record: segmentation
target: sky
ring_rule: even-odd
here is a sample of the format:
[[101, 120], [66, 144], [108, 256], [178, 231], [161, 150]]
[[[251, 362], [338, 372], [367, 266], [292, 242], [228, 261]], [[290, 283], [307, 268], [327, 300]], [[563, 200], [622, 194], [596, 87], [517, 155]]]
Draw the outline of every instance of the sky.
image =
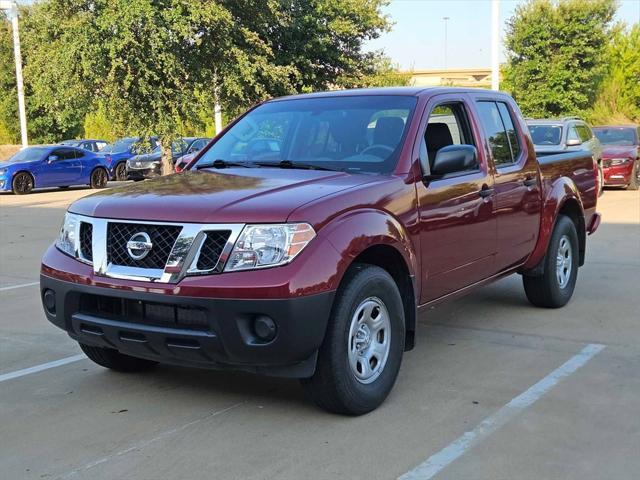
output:
[[[367, 43], [366, 47], [369, 51], [383, 49], [394, 64], [398, 64], [402, 70], [440, 69], [445, 67], [444, 45], [445, 41], [445, 30], [443, 17], [448, 16], [447, 27], [447, 68], [471, 68], [490, 67], [491, 51], [491, 0], [393, 0], [383, 11], [394, 23], [391, 32], [382, 34], [380, 38]], [[619, 7], [616, 18], [629, 25], [640, 21], [640, 0], [619, 0]], [[500, 0], [500, 11], [501, 32], [503, 36], [507, 20], [512, 16], [517, 5], [525, 0]]]

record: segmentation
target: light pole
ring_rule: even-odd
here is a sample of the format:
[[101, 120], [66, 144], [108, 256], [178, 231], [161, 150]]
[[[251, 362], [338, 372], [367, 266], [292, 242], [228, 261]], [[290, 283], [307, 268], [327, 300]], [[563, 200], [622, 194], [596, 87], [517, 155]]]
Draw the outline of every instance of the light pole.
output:
[[15, 0], [0, 0], [0, 10], [5, 10], [10, 18], [12, 23], [15, 63], [16, 77], [21, 134], [22, 145], [24, 149], [28, 146], [27, 128], [23, 79], [18, 22], [18, 12]]
[[492, 32], [491, 53], [492, 75], [492, 90], [499, 90], [500, 75], [499, 68], [500, 38], [499, 9], [499, 0], [492, 0]]
[[451, 17], [446, 16], [444, 18], [443, 16], [444, 24], [444, 68], [446, 71], [447, 67], [447, 53], [448, 33], [447, 31], [448, 21]]

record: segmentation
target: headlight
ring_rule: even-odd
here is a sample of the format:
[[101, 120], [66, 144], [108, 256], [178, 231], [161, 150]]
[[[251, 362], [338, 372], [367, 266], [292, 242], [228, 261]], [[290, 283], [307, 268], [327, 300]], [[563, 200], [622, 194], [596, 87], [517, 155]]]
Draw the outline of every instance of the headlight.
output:
[[8, 169], [6, 168], [0, 168], [0, 175], [4, 175], [6, 173]]
[[612, 166], [613, 165], [621, 165], [630, 161], [632, 160], [628, 158], [614, 158], [610, 160]]
[[79, 232], [80, 222], [77, 216], [68, 212], [65, 215], [63, 223], [61, 228], [59, 237], [56, 242], [56, 246], [63, 252], [75, 258], [77, 256], [79, 240]]
[[236, 271], [269, 267], [277, 266], [286, 264], [293, 260], [307, 245], [316, 235], [312, 227], [305, 223], [297, 224], [278, 224], [246, 225], [237, 240], [226, 264], [225, 271]]

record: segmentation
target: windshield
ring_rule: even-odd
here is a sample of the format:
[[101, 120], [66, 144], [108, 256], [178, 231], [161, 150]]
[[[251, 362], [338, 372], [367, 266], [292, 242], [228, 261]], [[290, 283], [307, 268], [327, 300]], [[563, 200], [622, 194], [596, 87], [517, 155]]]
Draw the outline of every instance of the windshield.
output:
[[635, 129], [631, 128], [608, 128], [604, 129], [594, 129], [594, 134], [602, 144], [609, 145], [632, 146], [636, 144], [636, 140]]
[[277, 165], [284, 160], [290, 167], [297, 164], [362, 173], [389, 173], [395, 167], [402, 144], [402, 139], [416, 103], [416, 97], [400, 96], [355, 96], [293, 99], [266, 103], [251, 111], [237, 123], [206, 152], [196, 165], [200, 167], [221, 160], [230, 163], [255, 163]]
[[542, 125], [529, 125], [529, 128], [534, 145], [559, 145], [562, 137], [562, 126]]
[[125, 138], [121, 139], [110, 145], [108, 145], [101, 150], [102, 153], [108, 153], [115, 154], [124, 153], [129, 151], [133, 144], [134, 144], [139, 140], [136, 138]]
[[28, 148], [21, 150], [8, 159], [7, 162], [15, 163], [20, 162], [38, 161], [43, 158], [46, 153], [51, 149], [47, 147], [28, 147]]

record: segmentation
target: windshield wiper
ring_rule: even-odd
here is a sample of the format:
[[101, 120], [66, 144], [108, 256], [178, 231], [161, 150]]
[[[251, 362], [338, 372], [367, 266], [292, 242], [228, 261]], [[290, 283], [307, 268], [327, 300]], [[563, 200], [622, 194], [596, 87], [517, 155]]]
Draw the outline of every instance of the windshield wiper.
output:
[[281, 168], [314, 170], [331, 171], [340, 171], [342, 170], [312, 164], [297, 162], [293, 162], [289, 160], [282, 160], [279, 162], [256, 162], [256, 165], [265, 166], [277, 167]]
[[249, 168], [256, 167], [258, 164], [249, 163], [231, 162], [221, 159], [217, 159], [213, 162], [196, 165], [195, 169], [212, 168], [216, 168], [220, 169], [230, 167], [240, 167]]

